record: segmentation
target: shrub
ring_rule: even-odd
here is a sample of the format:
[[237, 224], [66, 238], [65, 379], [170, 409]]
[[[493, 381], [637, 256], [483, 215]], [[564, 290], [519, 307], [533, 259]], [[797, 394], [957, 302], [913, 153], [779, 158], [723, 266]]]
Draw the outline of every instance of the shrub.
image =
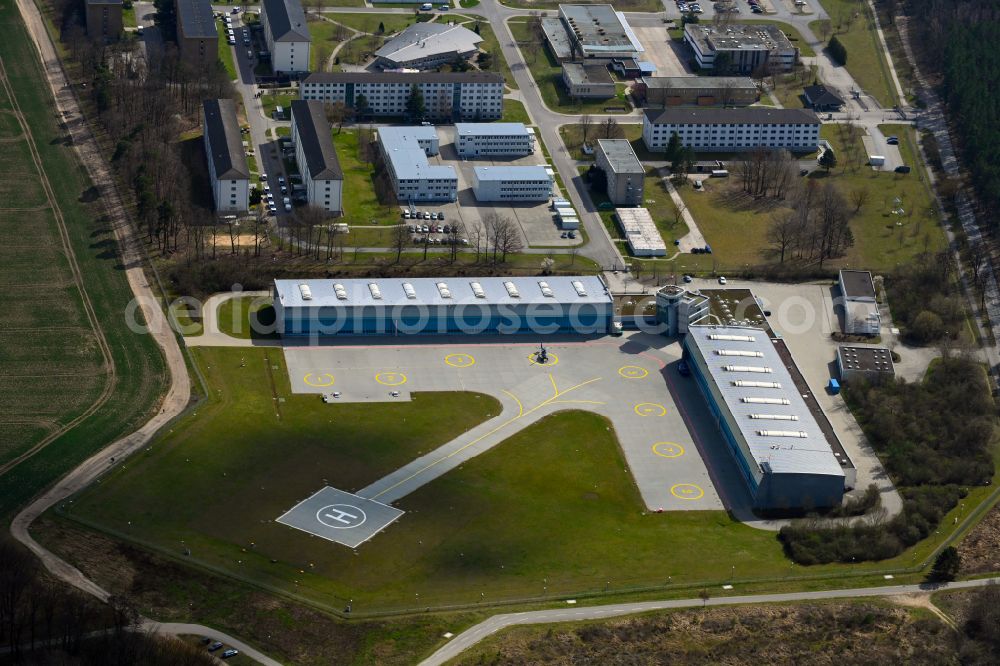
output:
[[846, 66], [848, 58], [847, 50], [835, 34], [828, 43], [827, 52], [833, 61], [842, 66]]

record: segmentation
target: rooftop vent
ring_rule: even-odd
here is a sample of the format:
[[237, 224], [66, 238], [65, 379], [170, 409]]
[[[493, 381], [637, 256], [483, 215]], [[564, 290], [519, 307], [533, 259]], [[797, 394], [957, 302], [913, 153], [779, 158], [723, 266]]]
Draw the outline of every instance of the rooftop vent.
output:
[[437, 282], [436, 286], [442, 299], [451, 299], [451, 293], [446, 282]]
[[786, 405], [790, 405], [790, 400], [785, 398], [772, 398], [750, 397], [741, 397], [741, 402], [749, 404], [763, 404]]
[[582, 282], [578, 280], [575, 280], [571, 283], [579, 297], [583, 297], [587, 296], [587, 292]]
[[476, 298], [485, 299], [486, 295], [484, 290], [482, 286], [479, 282], [470, 282], [470, 286]]
[[538, 284], [540, 288], [541, 292], [544, 297], [554, 297], [554, 293], [546, 281], [539, 281]]
[[722, 356], [729, 356], [746, 357], [761, 358], [765, 355], [758, 351], [731, 350], [721, 349], [716, 351], [716, 354]]
[[340, 300], [346, 300], [348, 296], [346, 288], [341, 283], [334, 283], [334, 290], [336, 297]]
[[379, 287], [376, 283], [369, 283], [368, 285], [372, 298], [376, 300], [382, 300], [382, 295], [381, 291]]
[[405, 282], [401, 284], [406, 298], [412, 300], [416, 299], [416, 293], [415, 289], [411, 283]]
[[722, 367], [723, 369], [730, 372], [741, 372], [760, 373], [767, 374], [772, 373], [772, 369], [770, 367], [762, 366], [751, 366], [727, 365]]
[[768, 420], [791, 421], [798, 421], [799, 417], [795, 415], [769, 414], [750, 414], [748, 418], [756, 420]]
[[781, 388], [781, 384], [777, 382], [767, 382], [747, 380], [734, 380], [731, 385], [738, 387], [772, 388], [779, 389]]
[[711, 334], [708, 336], [710, 340], [727, 341], [754, 342], [755, 340], [754, 336], [744, 335], [716, 334]]
[[302, 300], [309, 301], [307, 300], [312, 300], [312, 295], [310, 287], [306, 284], [298, 284]]
[[509, 281], [505, 281], [503, 284], [508, 293], [511, 298], [519, 298], [520, 296], [519, 292], [516, 286], [513, 282]]
[[809, 437], [805, 431], [794, 431], [772, 430], [759, 430], [755, 432], [760, 436], [767, 437], [785, 437], [804, 438]]

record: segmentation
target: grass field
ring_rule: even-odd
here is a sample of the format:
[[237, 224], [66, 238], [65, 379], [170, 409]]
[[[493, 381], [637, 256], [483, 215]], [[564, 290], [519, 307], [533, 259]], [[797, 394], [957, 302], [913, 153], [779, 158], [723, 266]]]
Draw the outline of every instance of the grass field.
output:
[[333, 140], [344, 175], [344, 210], [343, 221], [349, 224], [362, 224], [367, 225], [383, 223], [397, 223], [399, 219], [399, 209], [384, 205], [379, 202], [374, 183], [374, 165], [361, 159], [359, 148], [359, 136], [358, 131], [344, 129], [340, 132], [334, 132]]
[[0, 283], [6, 287], [5, 316], [0, 331], [0, 462], [8, 460], [81, 414], [110, 386], [108, 398], [88, 417], [27, 460], [0, 477], [0, 516], [9, 517], [23, 502], [117, 436], [136, 427], [147, 414], [164, 387], [163, 360], [150, 337], [129, 332], [123, 312], [132, 295], [119, 264], [117, 247], [99, 204], [83, 204], [90, 185], [60, 127], [36, 52], [14, 4], [0, 5], [0, 24], [5, 36], [3, 64], [61, 214], [68, 246], [76, 261], [98, 322], [104, 331], [116, 371], [113, 380], [105, 368], [62, 245], [53, 206], [47, 200], [25, 136], [12, 111], [12, 100], [5, 91], [0, 97], [0, 130], [6, 139], [0, 177], [0, 230]]
[[[512, 74], [507, 61], [501, 49], [495, 33], [489, 23], [485, 22], [479, 22], [480, 30], [480, 35], [484, 40], [479, 46], [480, 49], [489, 53], [493, 58], [493, 70], [499, 72], [503, 77], [507, 87], [516, 91], [519, 87]], [[465, 26], [470, 29], [474, 29], [474, 25], [471, 23]]]
[[[242, 339], [261, 338], [275, 338], [274, 334], [267, 334], [274, 325], [275, 315], [273, 306], [269, 303], [252, 296], [246, 296], [227, 300], [218, 306], [217, 320], [220, 331], [231, 336]], [[266, 328], [261, 330], [256, 324]]]
[[518, 122], [530, 125], [531, 121], [525, 108], [521, 101], [509, 99], [503, 99], [503, 113], [502, 122]]
[[[845, 47], [847, 52], [846, 68], [861, 88], [876, 98], [881, 106], [891, 108], [898, 102], [886, 61], [887, 54], [883, 52], [875, 30], [875, 24], [867, 5], [848, 0], [819, 0], [831, 18], [834, 33]], [[816, 34], [821, 21], [810, 22], [810, 29]]]
[[261, 98], [262, 107], [265, 114], [268, 118], [272, 118], [275, 110], [277, 106], [282, 106], [290, 118], [290, 105], [293, 100], [298, 99], [298, 95], [294, 92], [288, 92], [290, 93], [270, 94], [263, 95]]
[[608, 113], [604, 108], [611, 107], [624, 107], [630, 111], [631, 106], [626, 100], [618, 98], [602, 100], [575, 100], [569, 96], [562, 79], [561, 68], [549, 49], [534, 42], [529, 33], [526, 22], [512, 20], [507, 23], [520, 48], [532, 77], [536, 83], [544, 103], [553, 111], [565, 113]]
[[[873, 171], [863, 164], [867, 158], [861, 144], [861, 129], [850, 140], [858, 145], [856, 162], [850, 165], [844, 142], [835, 126], [825, 126], [820, 133], [833, 144], [840, 163], [827, 177], [820, 170], [809, 177], [832, 181], [846, 198], [853, 189], [868, 191], [868, 200], [851, 220], [851, 228], [855, 238], [854, 246], [843, 256], [827, 263], [828, 267], [861, 266], [875, 270], [887, 270], [910, 261], [926, 249], [932, 251], [944, 249], [947, 242], [939, 222], [930, 212], [933, 200], [919, 168], [906, 175]], [[714, 250], [713, 259], [721, 266], [732, 270], [770, 262], [766, 234], [774, 216], [786, 209], [788, 202], [749, 199], [739, 192], [738, 178], [709, 180], [705, 192], [698, 192], [689, 186], [682, 187], [680, 191], [695, 220]], [[886, 130], [901, 137], [901, 153], [909, 165], [919, 166], [914, 150], [912, 129], [898, 126]], [[901, 219], [891, 213], [896, 197], [900, 198], [907, 213]]]
[[[594, 155], [584, 153], [582, 149], [583, 139], [582, 125], [577, 124], [568, 124], [560, 127], [560, 134], [573, 159], [577, 160], [594, 161]], [[623, 124], [619, 126], [624, 136], [632, 145], [633, 149], [640, 160], [664, 160], [663, 154], [652, 154], [646, 148], [642, 140], [642, 124]], [[588, 143], [595, 144], [597, 139], [604, 138], [600, 124], [592, 124], [588, 131]]]
[[220, 29], [218, 33], [218, 51], [219, 59], [222, 63], [228, 75], [230, 80], [235, 80], [239, 76], [235, 65], [233, 49], [227, 42], [227, 37], [225, 31]]

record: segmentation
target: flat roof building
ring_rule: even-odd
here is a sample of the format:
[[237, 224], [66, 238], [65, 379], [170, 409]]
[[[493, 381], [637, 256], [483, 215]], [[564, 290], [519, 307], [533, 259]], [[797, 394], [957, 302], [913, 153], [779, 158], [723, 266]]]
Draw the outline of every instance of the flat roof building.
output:
[[296, 162], [301, 173], [309, 204], [319, 207], [333, 214], [343, 213], [343, 187], [344, 175], [332, 139], [332, 128], [326, 117], [322, 103], [314, 101], [294, 100], [291, 103], [291, 136], [295, 146]]
[[182, 61], [192, 68], [205, 68], [218, 62], [218, 36], [214, 14], [209, 0], [176, 0], [176, 24], [178, 45]]
[[379, 145], [391, 179], [396, 197], [400, 202], [435, 201], [454, 201], [457, 197], [458, 181], [456, 172], [453, 166], [431, 164], [426, 157], [436, 155], [439, 151], [439, 141], [436, 129], [432, 126], [413, 126], [409, 127], [383, 127], [378, 129]]
[[608, 332], [613, 314], [612, 297], [598, 276], [547, 276], [542, 278], [492, 277], [334, 279], [274, 280], [273, 291], [277, 330], [282, 336], [404, 335], [459, 334], [469, 335], [522, 334], [542, 335], [561, 334], [599, 335]]
[[885, 347], [853, 346], [839, 346], [837, 352], [837, 362], [840, 379], [845, 383], [860, 380], [876, 383], [891, 381], [895, 378], [895, 374], [891, 352]]
[[485, 202], [496, 201], [546, 201], [551, 195], [553, 178], [544, 166], [483, 166], [473, 168], [473, 189], [477, 201]]
[[833, 433], [823, 431], [799, 390], [783, 358], [766, 332], [753, 327], [693, 325], [683, 339], [684, 355], [718, 425], [757, 508], [765, 510], [807, 510], [841, 505], [848, 473], [844, 469], [852, 466], [837, 442], [836, 449], [828, 439]]
[[533, 129], [527, 127], [522, 123], [455, 123], [455, 144], [458, 155], [465, 157], [494, 156], [522, 156], [532, 154], [534, 150], [535, 134]]
[[242, 143], [242, 137], [236, 114], [236, 104], [230, 99], [212, 99], [203, 101], [203, 138], [216, 211], [223, 213], [245, 213], [249, 206], [249, 169]]
[[363, 96], [367, 107], [361, 111], [367, 116], [380, 117], [406, 117], [406, 105], [414, 85], [422, 93], [428, 119], [456, 121], [485, 121], [498, 119], [502, 116], [504, 87], [503, 78], [497, 72], [314, 72], [301, 81], [300, 92], [302, 99], [323, 101], [328, 103], [341, 102], [356, 110], [356, 102]]
[[690, 106], [748, 106], [758, 101], [760, 97], [759, 91], [753, 80], [745, 76], [726, 77], [722, 76], [696, 76], [692, 77], [643, 77], [636, 87], [636, 94], [645, 101], [647, 107]]
[[271, 56], [271, 65], [274, 72], [296, 73], [309, 71], [310, 59], [311, 39], [305, 15], [300, 0], [262, 0], [262, 8], [260, 20], [264, 30], [265, 40]]
[[625, 238], [629, 250], [632, 255], [639, 257], [666, 256], [666, 245], [661, 234], [648, 210], [644, 208], [615, 208], [615, 218]]
[[799, 51], [777, 25], [765, 24], [731, 24], [724, 26], [688, 23], [684, 30], [684, 41], [691, 47], [697, 63], [700, 68], [724, 74], [734, 73], [751, 74], [759, 70], [790, 71], [798, 61]]
[[645, 169], [633, 150], [630, 142], [624, 139], [598, 139], [595, 155], [595, 162], [597, 167], [603, 170], [606, 176], [608, 197], [612, 204], [622, 206], [636, 206], [644, 203], [644, 189]]
[[473, 31], [459, 25], [436, 23], [415, 23], [387, 41], [382, 47], [375, 52], [377, 66], [384, 69], [406, 68], [415, 69], [432, 69], [460, 58], [467, 59], [476, 53], [483, 39]]
[[606, 65], [598, 64], [584, 64], [565, 62], [562, 66], [562, 78], [570, 96], [576, 98], [584, 98], [605, 99], [613, 97], [617, 94], [617, 89], [614, 81]]
[[844, 333], [851, 335], [877, 336], [880, 332], [881, 322], [874, 284], [871, 273], [867, 271], [843, 269], [839, 273], [838, 280], [841, 292], [841, 301], [844, 317]]
[[798, 152], [814, 151], [819, 143], [820, 121], [814, 111], [806, 109], [778, 109], [766, 107], [750, 107], [737, 109], [669, 107], [661, 110], [647, 110], [644, 115], [643, 140], [649, 151], [664, 151], [672, 134], [677, 133], [684, 146], [703, 152], [720, 151], [730, 152], [763, 148], [778, 148]]
[[612, 5], [580, 5], [564, 4], [559, 6], [559, 19], [543, 19], [543, 29], [551, 49], [559, 60], [578, 58], [582, 59], [597, 58], [607, 59], [635, 57], [645, 50], [628, 24], [623, 13], [616, 11]]

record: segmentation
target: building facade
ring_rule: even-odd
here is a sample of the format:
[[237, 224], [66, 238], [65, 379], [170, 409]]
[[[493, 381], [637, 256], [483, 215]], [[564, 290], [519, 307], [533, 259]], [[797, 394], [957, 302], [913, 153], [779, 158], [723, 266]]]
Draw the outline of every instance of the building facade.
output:
[[840, 271], [838, 280], [841, 292], [841, 296], [844, 318], [844, 332], [850, 335], [879, 336], [881, 327], [881, 320], [877, 302], [876, 293], [871, 273], [867, 271], [845, 269]]
[[550, 49], [559, 61], [578, 59], [601, 59], [606, 60], [638, 57], [644, 50], [643, 46], [630, 27], [623, 13], [615, 10], [613, 6], [589, 4], [580, 5], [564, 4], [559, 6], [559, 18], [541, 18], [543, 31]]
[[86, 19], [87, 35], [92, 39], [107, 42], [117, 41], [120, 37], [123, 30], [123, 0], [86, 0]]
[[842, 382], [847, 383], [859, 381], [864, 381], [874, 384], [893, 381], [895, 377], [892, 355], [889, 349], [884, 347], [839, 346], [837, 353], [838, 372]]
[[534, 131], [521, 123], [455, 123], [455, 148], [460, 157], [498, 156], [517, 157], [534, 153], [535, 136]]
[[815, 150], [819, 142], [820, 120], [813, 111], [804, 109], [777, 109], [762, 107], [752, 107], [741, 109], [700, 108], [696, 109], [674, 107], [661, 110], [647, 110], [644, 115], [643, 140], [649, 151], [665, 151], [672, 133], [677, 133], [683, 145], [697, 151], [707, 152], [718, 151], [729, 152], [765, 148], [786, 149], [796, 153]]
[[617, 93], [616, 85], [606, 66], [601, 64], [584, 64], [567, 62], [562, 65], [562, 79], [570, 96], [575, 98], [606, 99], [614, 97]]
[[456, 201], [459, 182], [453, 166], [431, 164], [426, 157], [436, 155], [439, 151], [439, 141], [436, 129], [431, 126], [414, 126], [410, 127], [384, 127], [377, 130], [380, 150], [392, 183], [397, 200], [401, 203], [440, 201]]
[[192, 69], [208, 68], [218, 62], [218, 35], [213, 11], [209, 0], [176, 0], [176, 15], [177, 37], [181, 60]]
[[332, 129], [320, 102], [300, 100], [294, 100], [291, 104], [291, 137], [295, 146], [296, 162], [303, 179], [308, 203], [321, 208], [333, 214], [343, 213], [343, 189], [344, 175], [332, 139]]
[[[300, 91], [302, 99], [323, 101], [329, 103], [342, 102], [347, 106], [372, 117], [404, 117], [407, 113], [407, 103], [415, 86], [423, 97], [427, 119], [450, 121], [461, 120], [474, 121], [499, 119], [503, 114], [504, 79], [498, 74], [490, 72], [455, 72], [449, 73], [341, 72], [335, 73], [319, 72], [311, 74], [302, 81]], [[364, 108], [358, 109], [358, 101], [362, 99]]]
[[282, 336], [419, 335], [447, 334], [478, 335], [543, 335], [562, 334], [599, 335], [608, 332], [613, 315], [612, 297], [603, 282], [598, 276], [548, 276], [543, 278], [456, 277], [452, 278], [408, 278], [275, 280], [273, 290], [277, 330]]
[[382, 69], [395, 69], [402, 68], [423, 70], [436, 68], [442, 65], [451, 63], [458, 59], [467, 60], [478, 52], [478, 45], [484, 40], [473, 31], [461, 26], [438, 23], [417, 23], [408, 27], [387, 42], [375, 52], [376, 66]]
[[311, 40], [306, 19], [300, 0], [262, 0], [262, 9], [260, 17], [268, 50], [270, 51], [272, 70], [276, 73], [300, 73], [309, 71]]
[[777, 72], [790, 71], [798, 61], [799, 51], [776, 25], [760, 24], [730, 24], [726, 26], [716, 26], [690, 23], [685, 26], [684, 41], [692, 49], [696, 63], [704, 70], [714, 70], [721, 74], [751, 74], [758, 71]]
[[237, 119], [235, 103], [230, 99], [212, 99], [203, 101], [203, 138], [212, 190], [216, 211], [220, 213], [246, 213], [249, 207], [249, 182], [250, 174], [242, 142], [242, 137]]
[[598, 139], [595, 154], [595, 165], [605, 172], [607, 183], [607, 194], [610, 201], [617, 206], [638, 206], [644, 202], [644, 188], [645, 170], [628, 141], [624, 139]]
[[484, 166], [473, 168], [473, 189], [477, 201], [484, 202], [519, 201], [547, 201], [552, 191], [552, 178], [544, 166]]
[[760, 96], [757, 86], [750, 77], [734, 77], [696, 76], [694, 77], [643, 77], [635, 87], [635, 93], [649, 108], [662, 108], [670, 106], [725, 106], [740, 107], [752, 105], [758, 101]]

